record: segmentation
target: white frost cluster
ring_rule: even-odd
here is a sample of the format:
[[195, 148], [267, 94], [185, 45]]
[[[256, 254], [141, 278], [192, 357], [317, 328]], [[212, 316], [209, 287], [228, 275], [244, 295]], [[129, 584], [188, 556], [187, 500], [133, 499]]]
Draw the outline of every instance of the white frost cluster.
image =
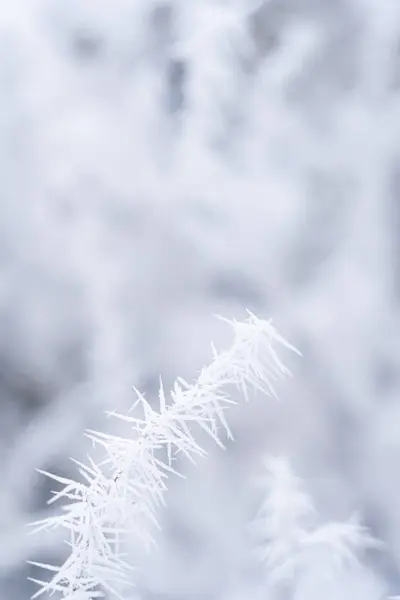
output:
[[275, 396], [273, 384], [281, 376], [289, 373], [274, 350], [277, 343], [298, 352], [281, 337], [271, 323], [260, 319], [250, 313], [244, 322], [230, 321], [235, 335], [232, 348], [219, 354], [213, 347], [214, 361], [203, 369], [194, 385], [178, 378], [168, 400], [161, 383], [159, 393], [159, 411], [155, 410], [139, 392], [133, 408], [143, 407], [144, 416], [109, 414], [130, 424], [134, 433], [130, 439], [89, 431], [88, 435], [94, 443], [103, 445], [105, 457], [99, 465], [90, 458], [87, 466], [78, 462], [80, 474], [86, 482], [81, 483], [48, 473], [44, 473], [64, 486], [49, 502], [65, 498], [68, 502], [62, 514], [35, 524], [39, 530], [62, 526], [69, 531], [70, 555], [63, 565], [55, 566], [38, 563], [32, 563], [55, 573], [49, 582], [35, 581], [41, 586], [35, 597], [46, 591], [58, 591], [69, 600], [81, 600], [102, 597], [104, 589], [118, 595], [118, 586], [132, 583], [132, 567], [121, 552], [126, 534], [136, 533], [147, 545], [153, 541], [150, 531], [153, 524], [157, 525], [157, 510], [164, 502], [167, 478], [172, 473], [180, 475], [173, 464], [182, 454], [192, 461], [206, 453], [196, 440], [191, 426], [198, 425], [222, 448], [224, 435], [233, 438], [225, 416], [226, 409], [237, 402], [230, 397], [227, 386], [238, 385], [247, 401], [249, 389], [254, 388], [270, 396]]
[[[348, 590], [347, 575], [361, 574], [360, 578], [365, 580], [367, 573], [360, 559], [363, 552], [372, 548], [379, 548], [381, 544], [373, 538], [358, 516], [354, 515], [346, 521], [318, 522], [318, 514], [311, 498], [304, 489], [302, 481], [293, 473], [287, 459], [280, 457], [269, 457], [264, 462], [265, 472], [261, 481], [266, 492], [257, 515], [251, 526], [258, 543], [257, 556], [266, 569], [269, 585], [274, 587], [282, 584], [292, 589], [293, 597], [300, 599], [318, 597], [319, 591], [324, 590], [324, 594], [328, 599], [330, 590], [334, 597], [340, 597], [336, 590], [343, 584], [342, 594]], [[381, 598], [381, 590], [374, 596], [375, 590], [369, 590], [374, 598]]]

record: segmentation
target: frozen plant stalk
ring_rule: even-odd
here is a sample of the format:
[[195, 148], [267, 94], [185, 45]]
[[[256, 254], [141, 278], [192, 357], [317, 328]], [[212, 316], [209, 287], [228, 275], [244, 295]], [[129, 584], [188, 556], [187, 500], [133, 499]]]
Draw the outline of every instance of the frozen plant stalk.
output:
[[140, 536], [147, 546], [152, 540], [150, 531], [153, 524], [157, 525], [156, 511], [164, 502], [167, 476], [172, 473], [179, 474], [173, 465], [179, 454], [194, 462], [195, 457], [205, 455], [205, 450], [196, 441], [192, 429], [195, 424], [201, 427], [219, 446], [223, 447], [222, 434], [233, 438], [224, 414], [226, 409], [235, 402], [227, 393], [226, 387], [232, 384], [240, 388], [247, 402], [249, 389], [254, 388], [275, 397], [274, 382], [289, 372], [280, 360], [275, 348], [279, 345], [298, 352], [283, 339], [269, 321], [261, 320], [249, 312], [245, 322], [227, 321], [234, 329], [234, 342], [229, 350], [219, 354], [213, 346], [214, 360], [203, 369], [194, 385], [178, 378], [167, 400], [161, 383], [159, 393], [159, 411], [155, 411], [139, 392], [133, 408], [142, 407], [143, 417], [110, 413], [114, 417], [129, 423], [134, 433], [131, 439], [90, 431], [86, 434], [95, 442], [103, 446], [105, 457], [98, 465], [89, 457], [87, 465], [77, 463], [84, 483], [44, 473], [65, 487], [50, 499], [50, 503], [63, 498], [68, 501], [62, 514], [36, 523], [36, 531], [60, 526], [65, 528], [69, 534], [70, 555], [61, 566], [31, 563], [54, 573], [50, 581], [34, 581], [41, 586], [34, 598], [47, 591], [58, 591], [66, 600], [87, 600], [104, 596], [102, 589], [118, 595], [118, 586], [132, 582], [132, 569], [121, 553], [121, 545], [125, 534], [130, 533]]
[[[289, 462], [284, 458], [267, 457], [264, 462], [264, 472], [261, 481], [264, 493], [264, 497], [257, 515], [251, 527], [255, 538], [258, 538], [258, 557], [265, 568], [268, 583], [270, 587], [283, 586], [291, 591], [291, 597], [295, 600], [302, 600], [321, 597], [328, 598], [342, 598], [349, 578], [365, 580], [367, 576], [365, 567], [360, 560], [360, 556], [367, 550], [380, 548], [381, 544], [371, 536], [356, 514], [344, 522], [337, 521], [320, 523], [313, 501], [304, 488], [302, 481], [292, 472]], [[376, 590], [371, 583], [370, 588], [371, 598], [379, 598], [381, 590], [375, 596]]]

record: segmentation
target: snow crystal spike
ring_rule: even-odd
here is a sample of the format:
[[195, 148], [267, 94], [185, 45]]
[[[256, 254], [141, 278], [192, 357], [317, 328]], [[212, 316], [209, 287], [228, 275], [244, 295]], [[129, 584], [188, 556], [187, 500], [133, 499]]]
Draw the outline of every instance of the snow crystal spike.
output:
[[165, 412], [166, 408], [166, 398], [165, 396], [163, 384], [161, 376], [160, 375], [159, 382], [159, 393], [160, 411], [161, 415]]

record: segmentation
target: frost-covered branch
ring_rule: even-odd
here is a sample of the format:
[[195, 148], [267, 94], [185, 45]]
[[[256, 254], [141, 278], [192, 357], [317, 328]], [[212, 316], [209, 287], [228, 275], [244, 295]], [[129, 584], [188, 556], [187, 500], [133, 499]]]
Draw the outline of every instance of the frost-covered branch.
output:
[[161, 383], [159, 393], [159, 411], [155, 410], [137, 390], [137, 400], [132, 408], [142, 407], [144, 416], [109, 413], [114, 417], [127, 422], [135, 433], [130, 439], [89, 430], [88, 437], [104, 448], [105, 459], [99, 465], [90, 458], [87, 465], [77, 463], [85, 484], [47, 473], [44, 473], [64, 486], [49, 502], [64, 499], [68, 501], [63, 514], [35, 524], [38, 530], [62, 526], [69, 531], [70, 555], [63, 565], [56, 566], [33, 563], [55, 573], [49, 582], [35, 581], [41, 586], [35, 597], [46, 591], [58, 591], [69, 600], [84, 600], [102, 596], [101, 588], [118, 595], [117, 587], [132, 582], [132, 569], [121, 552], [125, 534], [132, 533], [139, 536], [147, 546], [152, 543], [151, 528], [157, 524], [157, 510], [164, 502], [167, 478], [172, 473], [180, 475], [173, 464], [181, 454], [193, 462], [197, 457], [206, 455], [205, 449], [195, 439], [192, 424], [200, 426], [219, 446], [223, 447], [222, 435], [232, 436], [225, 414], [226, 409], [237, 402], [230, 397], [226, 387], [233, 384], [241, 389], [246, 400], [251, 387], [275, 397], [274, 383], [280, 377], [289, 373], [276, 352], [276, 344], [298, 352], [281, 337], [271, 323], [260, 319], [250, 313], [244, 322], [228, 321], [234, 328], [234, 342], [229, 350], [219, 353], [213, 347], [214, 361], [202, 370], [196, 382], [192, 385], [181, 379], [177, 379], [168, 400]]
[[338, 584], [350, 569], [360, 571], [363, 567], [360, 561], [360, 554], [367, 549], [379, 547], [380, 543], [372, 537], [357, 515], [343, 522], [318, 523], [318, 515], [311, 497], [305, 491], [302, 481], [294, 475], [287, 460], [283, 458], [268, 457], [264, 462], [265, 470], [262, 480], [265, 493], [259, 512], [251, 525], [251, 529], [258, 542], [257, 554], [260, 561], [265, 567], [270, 585], [285, 584], [292, 586], [296, 598], [308, 598], [311, 587], [315, 590], [318, 585], [324, 586]]

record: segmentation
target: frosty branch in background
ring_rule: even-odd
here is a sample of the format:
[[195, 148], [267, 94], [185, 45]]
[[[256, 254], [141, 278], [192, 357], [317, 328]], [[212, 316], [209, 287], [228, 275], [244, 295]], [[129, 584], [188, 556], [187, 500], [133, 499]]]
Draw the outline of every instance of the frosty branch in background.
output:
[[[318, 522], [318, 513], [311, 498], [304, 489], [302, 481], [294, 475], [288, 461], [282, 457], [267, 457], [264, 462], [264, 472], [260, 480], [262, 486], [263, 498], [259, 511], [250, 528], [257, 543], [257, 555], [264, 568], [270, 587], [283, 586], [289, 587], [295, 600], [323, 597], [343, 598], [346, 588], [346, 577], [350, 571], [354, 579], [367, 580], [371, 575], [360, 560], [362, 553], [368, 549], [381, 547], [380, 542], [372, 537], [356, 514], [346, 521]], [[375, 581], [371, 578], [369, 597], [378, 599], [384, 597], [383, 591]]]
[[232, 384], [240, 388], [246, 401], [251, 387], [275, 398], [274, 382], [280, 377], [289, 374], [276, 352], [275, 346], [279, 345], [298, 352], [281, 337], [271, 323], [260, 319], [250, 313], [244, 322], [228, 321], [234, 328], [234, 342], [229, 350], [219, 354], [213, 346], [214, 361], [203, 369], [194, 385], [178, 378], [168, 400], [161, 383], [159, 393], [159, 411], [155, 410], [138, 391], [133, 410], [142, 406], [144, 417], [109, 413], [114, 417], [129, 423], [134, 433], [132, 439], [91, 431], [87, 435], [104, 449], [105, 459], [98, 464], [90, 458], [87, 465], [78, 463], [79, 471], [85, 482], [81, 483], [48, 473], [44, 473], [65, 487], [54, 495], [50, 502], [65, 498], [68, 502], [61, 515], [36, 523], [36, 531], [60, 526], [65, 528], [69, 534], [70, 555], [61, 566], [32, 563], [55, 573], [49, 582], [34, 580], [41, 586], [34, 598], [47, 591], [57, 591], [69, 600], [87, 600], [103, 596], [102, 588], [118, 596], [119, 586], [133, 583], [132, 566], [128, 564], [121, 550], [126, 534], [138, 535], [147, 546], [152, 543], [151, 529], [157, 522], [157, 510], [164, 502], [167, 478], [172, 473], [180, 475], [174, 465], [179, 456], [185, 456], [191, 461], [207, 453], [195, 439], [192, 426], [197, 425], [209, 435], [219, 446], [223, 447], [222, 435], [232, 436], [225, 414], [226, 409], [237, 402], [230, 397], [226, 388]]

